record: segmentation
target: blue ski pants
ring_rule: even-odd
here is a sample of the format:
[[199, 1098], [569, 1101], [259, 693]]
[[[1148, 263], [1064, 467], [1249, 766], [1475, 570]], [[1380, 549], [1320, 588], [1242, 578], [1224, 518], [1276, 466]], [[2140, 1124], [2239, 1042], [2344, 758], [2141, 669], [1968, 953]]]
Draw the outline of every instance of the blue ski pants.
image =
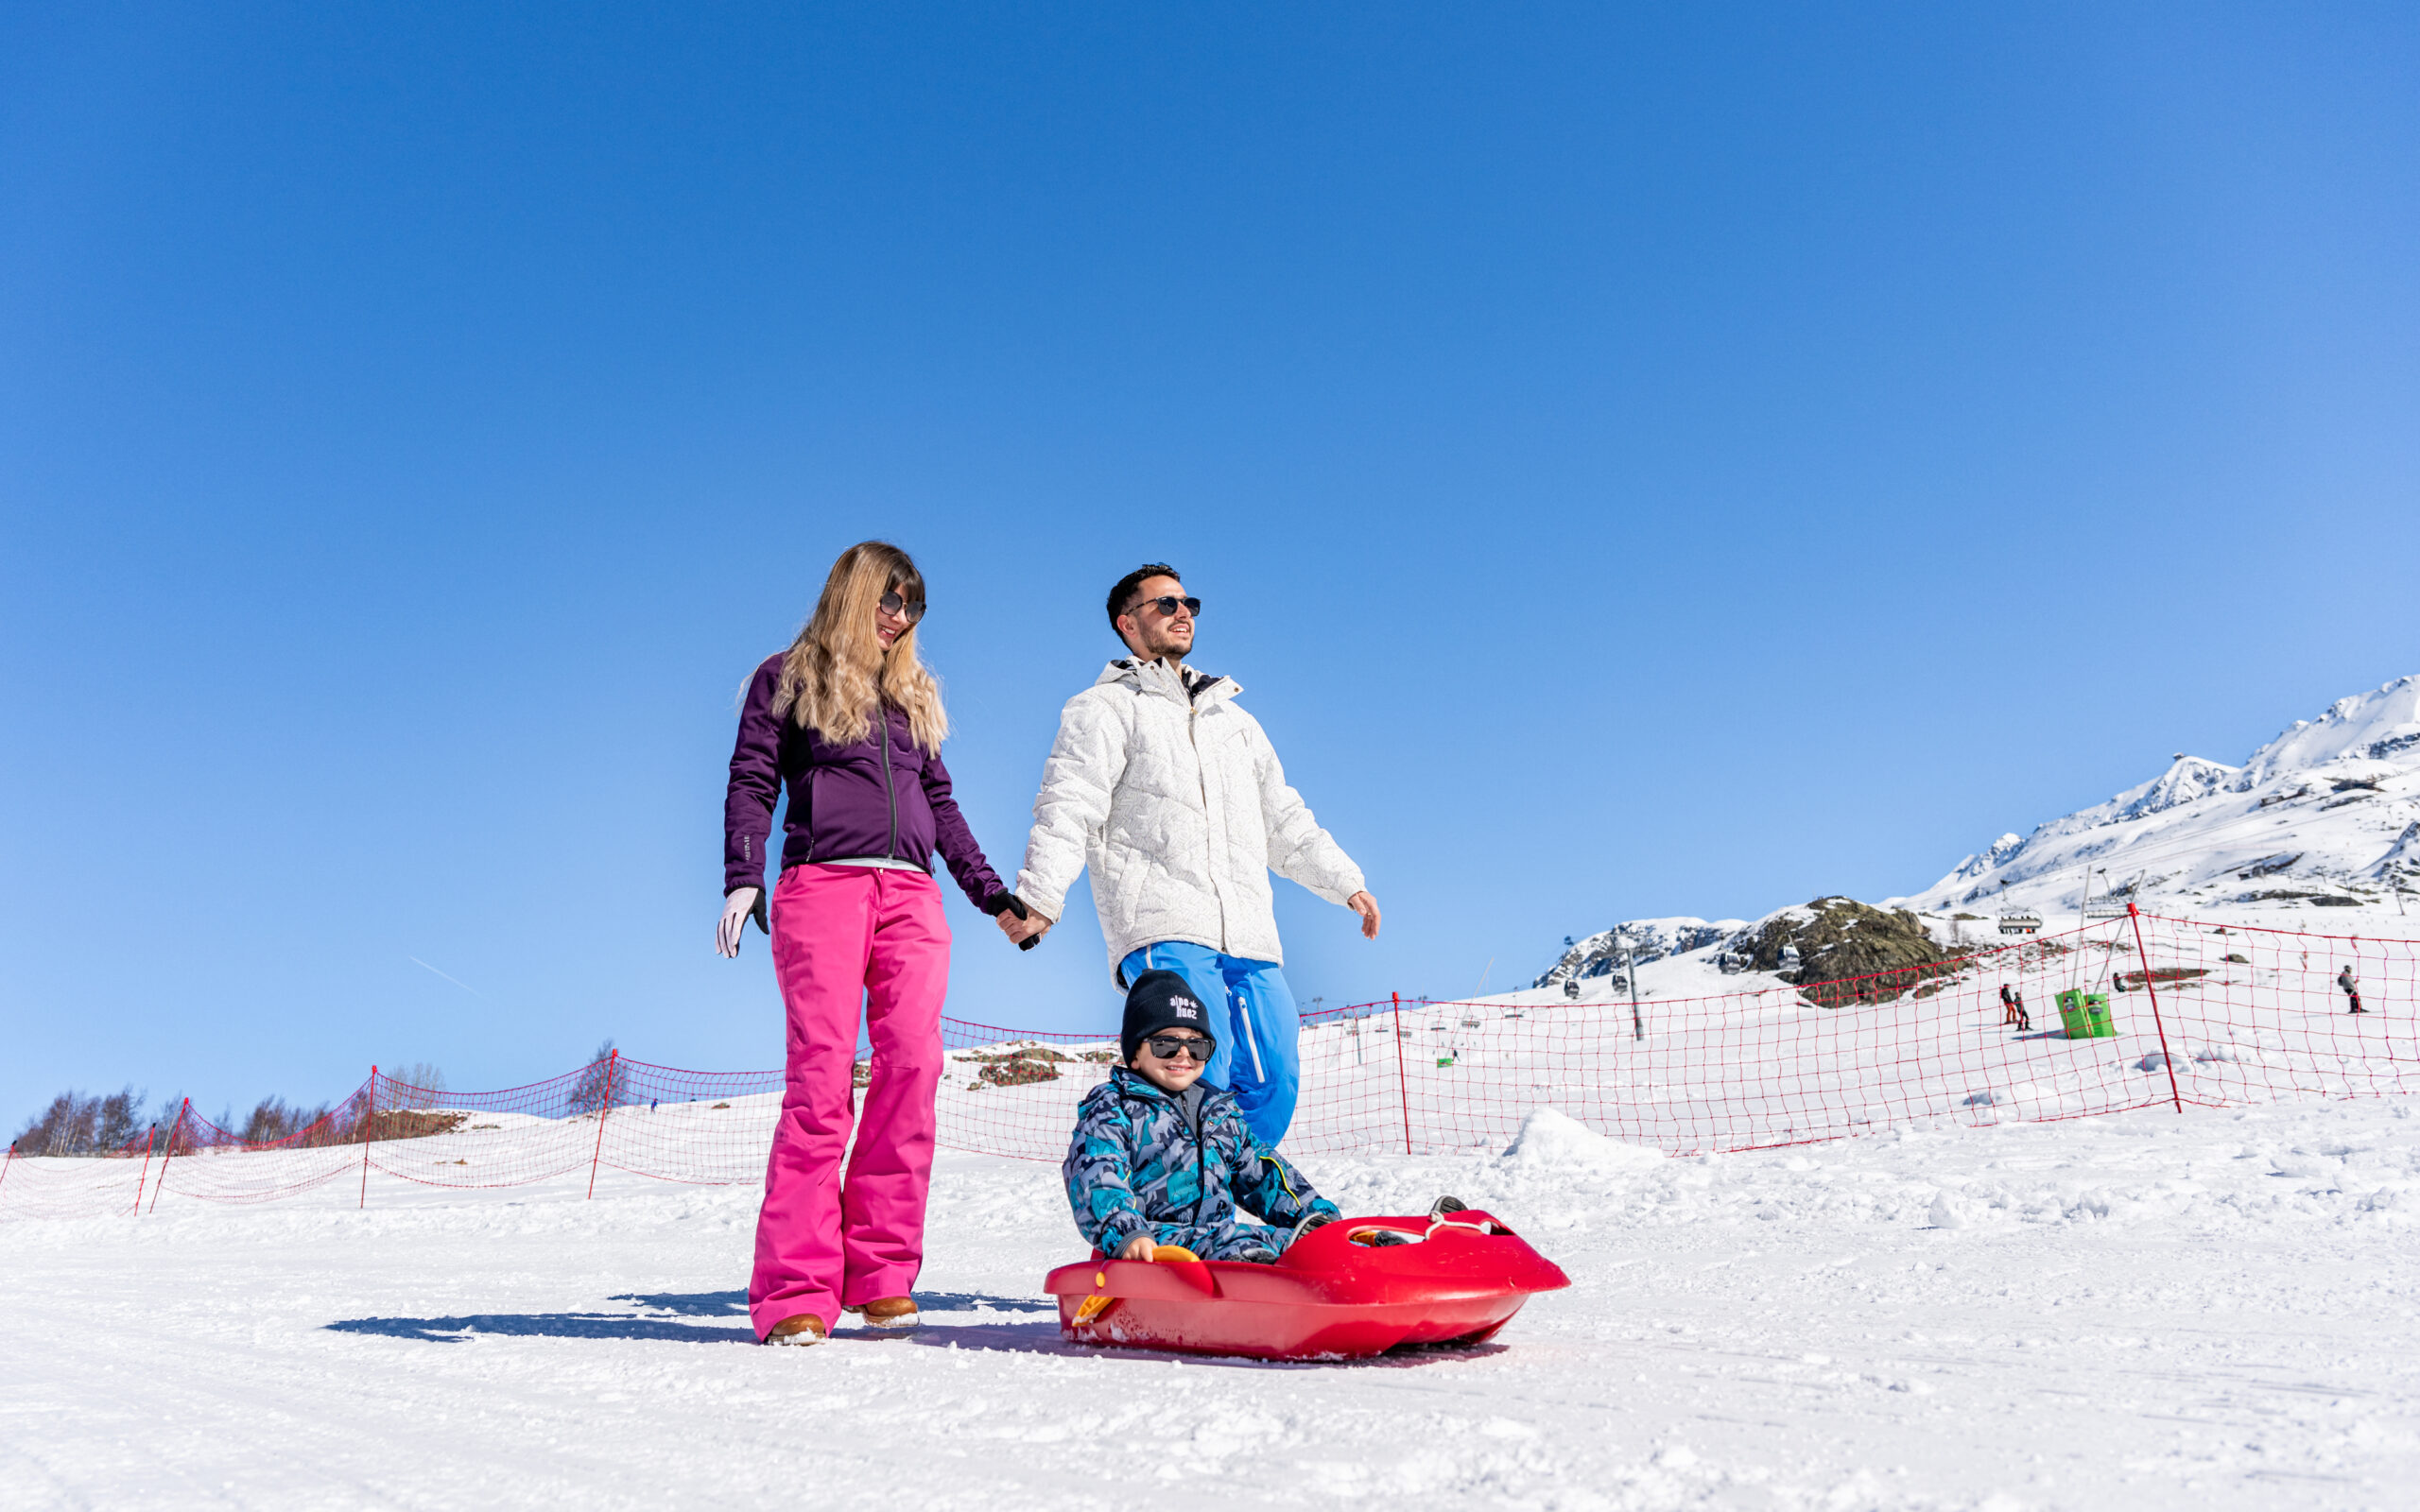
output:
[[1136, 949], [1121, 962], [1122, 976], [1130, 985], [1148, 970], [1170, 970], [1181, 974], [1213, 1013], [1213, 1032], [1219, 1043], [1201, 1079], [1231, 1091], [1246, 1125], [1264, 1144], [1275, 1150], [1290, 1125], [1299, 1092], [1298, 1012], [1292, 993], [1276, 964], [1230, 956], [1191, 942], [1162, 942]]

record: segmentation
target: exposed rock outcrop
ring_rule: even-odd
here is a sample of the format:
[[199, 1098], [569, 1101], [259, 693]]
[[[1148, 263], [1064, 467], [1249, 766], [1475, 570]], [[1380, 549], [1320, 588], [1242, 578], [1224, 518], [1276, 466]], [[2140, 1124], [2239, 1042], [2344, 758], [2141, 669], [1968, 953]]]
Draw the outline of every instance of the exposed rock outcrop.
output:
[[[1726, 955], [1737, 955], [1740, 969], [1778, 974], [1814, 1001], [1892, 1001], [1927, 980], [1955, 969], [1951, 958], [1911, 912], [1876, 908], [1847, 897], [1818, 898], [1804, 907], [1783, 910], [1736, 937]], [[1825, 985], [1872, 977], [1835, 988]]]

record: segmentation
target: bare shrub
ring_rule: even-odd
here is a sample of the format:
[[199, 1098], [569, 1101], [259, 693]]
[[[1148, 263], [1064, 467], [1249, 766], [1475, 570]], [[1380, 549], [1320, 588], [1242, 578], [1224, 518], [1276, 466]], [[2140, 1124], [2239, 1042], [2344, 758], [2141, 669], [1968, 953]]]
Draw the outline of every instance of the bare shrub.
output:
[[582, 1070], [567, 1098], [568, 1110], [574, 1114], [599, 1111], [623, 1095], [621, 1089], [611, 1086], [614, 1040], [609, 1037], [599, 1044], [591, 1060]]
[[19, 1154], [28, 1156], [96, 1156], [117, 1154], [144, 1133], [143, 1104], [146, 1095], [130, 1086], [108, 1096], [79, 1094], [72, 1089], [59, 1095], [20, 1131], [13, 1143]]
[[271, 1096], [262, 1100], [246, 1119], [241, 1128], [233, 1131], [242, 1143], [258, 1145], [285, 1142], [328, 1119], [332, 1108], [324, 1103], [315, 1108], [288, 1104], [281, 1097]]
[[424, 1061], [398, 1065], [391, 1073], [381, 1070], [380, 1082], [394, 1084], [393, 1090], [382, 1095], [381, 1101], [389, 1107], [422, 1108], [441, 1106], [448, 1086], [442, 1068]]

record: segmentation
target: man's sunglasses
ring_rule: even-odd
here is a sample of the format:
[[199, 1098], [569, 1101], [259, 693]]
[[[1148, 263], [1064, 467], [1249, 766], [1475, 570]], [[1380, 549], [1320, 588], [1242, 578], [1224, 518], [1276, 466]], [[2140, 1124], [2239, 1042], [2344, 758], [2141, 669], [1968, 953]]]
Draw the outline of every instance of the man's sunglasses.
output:
[[1155, 608], [1163, 617], [1173, 617], [1181, 606], [1188, 614], [1198, 616], [1202, 609], [1201, 600], [1196, 597], [1180, 597], [1172, 595], [1163, 595], [1157, 597], [1138, 600], [1132, 606], [1129, 612], [1133, 612], [1147, 606]]
[[1149, 1037], [1145, 1041], [1154, 1057], [1165, 1060], [1176, 1058], [1181, 1052], [1194, 1061], [1205, 1063], [1215, 1052], [1215, 1043], [1209, 1040], [1163, 1035]]
[[879, 601], [878, 606], [883, 612], [895, 617], [904, 617], [911, 626], [920, 621], [925, 611], [925, 600], [920, 599], [911, 601], [906, 600], [896, 591], [886, 593]]

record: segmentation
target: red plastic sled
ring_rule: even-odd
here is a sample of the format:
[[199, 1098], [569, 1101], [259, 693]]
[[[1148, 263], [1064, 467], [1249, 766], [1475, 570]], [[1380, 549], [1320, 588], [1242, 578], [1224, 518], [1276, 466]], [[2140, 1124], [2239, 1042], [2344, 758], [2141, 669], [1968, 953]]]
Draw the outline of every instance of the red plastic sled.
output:
[[[1567, 1287], [1565, 1273], [1489, 1215], [1468, 1209], [1435, 1222], [1426, 1217], [1370, 1217], [1341, 1220], [1313, 1230], [1292, 1245], [1274, 1264], [1202, 1261], [1144, 1262], [1094, 1259], [1054, 1269], [1045, 1288], [1058, 1298], [1063, 1335], [1072, 1342], [1269, 1359], [1337, 1359], [1368, 1356], [1406, 1345], [1473, 1345], [1488, 1339], [1517, 1313], [1530, 1294]], [[1414, 1243], [1372, 1246], [1366, 1238], [1379, 1228], [1414, 1236]]]

